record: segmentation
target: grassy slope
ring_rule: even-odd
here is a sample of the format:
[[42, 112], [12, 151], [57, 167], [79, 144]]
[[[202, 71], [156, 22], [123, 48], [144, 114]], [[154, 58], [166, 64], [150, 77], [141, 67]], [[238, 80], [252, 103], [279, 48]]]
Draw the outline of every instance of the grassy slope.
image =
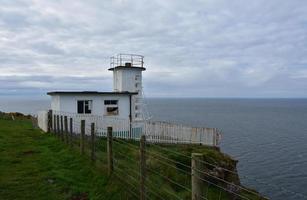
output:
[[51, 136], [41, 133], [38, 129], [33, 129], [31, 124], [27, 121], [12, 121], [0, 119], [0, 195], [1, 199], [55, 199], [82, 199], [81, 197], [89, 196], [92, 199], [120, 199], [119, 194], [125, 195], [120, 190], [117, 183], [113, 183], [109, 181], [106, 175], [95, 168], [87, 158], [80, 156], [78, 152], [71, 150], [55, 138]]
[[[114, 141], [113, 145], [115, 157], [115, 174], [119, 174], [122, 179], [110, 177], [106, 174], [106, 143], [104, 139], [99, 142], [97, 155], [99, 160], [93, 165], [87, 156], [80, 156], [78, 150], [69, 148], [55, 137], [41, 132], [37, 129], [33, 129], [30, 121], [20, 120], [14, 121], [0, 119], [0, 195], [1, 199], [85, 199], [137, 199], [125, 189], [129, 189], [138, 194], [137, 186], [139, 181], [133, 182], [133, 178], [138, 179], [137, 175], [138, 169], [137, 161], [139, 156], [137, 146], [138, 142], [132, 142], [128, 145], [124, 142]], [[201, 146], [179, 145], [167, 146], [167, 151], [156, 145], [147, 145], [148, 156], [146, 161], [148, 168], [157, 173], [157, 174], [148, 171], [148, 179], [152, 182], [147, 184], [149, 197], [155, 199], [155, 196], [149, 190], [153, 192], [158, 192], [163, 199], [178, 199], [172, 194], [175, 194], [184, 199], [190, 199], [190, 193], [174, 184], [161, 178], [160, 174], [170, 178], [187, 187], [190, 187], [190, 176], [185, 174], [190, 172], [190, 169], [183, 166], [170, 163], [164, 165], [159, 160], [149, 156], [150, 152], [156, 154], [175, 160], [189, 166], [190, 162], [189, 156], [194, 152], [200, 152], [206, 155], [207, 161], [226, 168], [233, 165], [234, 161], [227, 156], [211, 148]], [[218, 199], [220, 194], [218, 189], [211, 186], [209, 189], [208, 199]], [[185, 157], [169, 152], [168, 150], [179, 152], [188, 156]], [[135, 189], [126, 184], [122, 185], [125, 181], [132, 183]], [[228, 195], [221, 193], [221, 199], [228, 199]], [[125, 169], [122, 173], [119, 169]], [[134, 144], [136, 148], [131, 148]]]

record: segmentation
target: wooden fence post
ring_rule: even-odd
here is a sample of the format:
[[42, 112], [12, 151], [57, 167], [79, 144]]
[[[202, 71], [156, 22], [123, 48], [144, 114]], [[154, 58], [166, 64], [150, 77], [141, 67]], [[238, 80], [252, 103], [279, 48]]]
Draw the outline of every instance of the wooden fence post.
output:
[[64, 131], [65, 135], [64, 133], [65, 137], [65, 143], [68, 144], [68, 123], [67, 116], [64, 116]]
[[91, 123], [91, 160], [94, 161], [95, 161], [95, 123]]
[[64, 142], [64, 133], [63, 120], [63, 116], [60, 116], [60, 121], [61, 125], [60, 129], [61, 127], [60, 133], [62, 142], [63, 140]]
[[204, 169], [204, 164], [200, 161], [202, 161], [204, 157], [203, 154], [197, 153], [192, 153], [191, 168], [191, 173], [192, 195], [192, 200], [201, 200], [203, 196], [204, 186], [204, 184], [202, 180], [203, 174], [201, 173]]
[[58, 138], [60, 135], [59, 136], [60, 133], [60, 119], [58, 114], [57, 117], [57, 131], [56, 131]]
[[108, 169], [109, 175], [111, 175], [113, 171], [113, 158], [112, 143], [113, 138], [112, 133], [113, 132], [112, 127], [108, 127], [107, 130], [107, 148], [108, 164]]
[[52, 129], [52, 110], [48, 110], [48, 114], [47, 115], [48, 119], [47, 126], [47, 132], [50, 133]]
[[81, 120], [81, 127], [80, 142], [80, 153], [83, 154], [84, 154], [84, 147], [85, 133], [85, 120]]
[[145, 150], [146, 144], [146, 140], [145, 135], [143, 135], [141, 136], [140, 145], [140, 200], [145, 200], [146, 198], [145, 181], [146, 183], [146, 148]]
[[73, 120], [74, 119], [70, 118], [70, 135], [69, 133], [70, 137], [69, 141], [71, 146], [72, 148], [73, 146]]
[[55, 135], [56, 133], [56, 129], [57, 131], [56, 124], [56, 115], [54, 115], [53, 118], [53, 131]]

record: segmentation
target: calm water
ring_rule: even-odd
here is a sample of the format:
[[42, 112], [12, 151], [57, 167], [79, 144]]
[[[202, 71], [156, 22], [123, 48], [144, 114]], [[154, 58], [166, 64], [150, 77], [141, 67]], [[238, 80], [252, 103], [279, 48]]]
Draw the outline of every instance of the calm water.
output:
[[[272, 200], [288, 200], [307, 199], [307, 160], [307, 99], [148, 99], [148, 108], [154, 119], [176, 122], [195, 126], [216, 127], [223, 131], [222, 145], [221, 145], [222, 151], [227, 153], [239, 160], [239, 170], [243, 183], [248, 186], [254, 188], [270, 197]], [[0, 100], [0, 110], [5, 111], [18, 111], [26, 113], [32, 113], [50, 106], [48, 101], [14, 101]], [[305, 197], [292, 193], [291, 191], [303, 194]], [[249, 179], [243, 178], [244, 175]]]

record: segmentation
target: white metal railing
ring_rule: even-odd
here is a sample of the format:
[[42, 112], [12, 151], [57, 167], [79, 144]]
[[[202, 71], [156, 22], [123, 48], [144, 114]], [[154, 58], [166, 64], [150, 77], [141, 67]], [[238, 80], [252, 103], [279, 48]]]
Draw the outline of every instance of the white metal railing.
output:
[[[82, 114], [63, 112], [57, 111], [53, 111], [52, 114], [52, 128], [57, 127], [57, 116], [64, 118], [65, 115], [68, 119], [68, 122], [72, 118], [73, 124], [73, 132], [77, 134], [81, 133], [81, 120], [85, 120], [85, 134], [90, 136], [90, 129], [91, 123], [95, 123], [95, 131], [98, 136], [106, 137], [107, 133], [107, 127], [113, 127], [113, 137], [125, 139], [130, 139], [139, 140], [142, 134], [146, 135], [146, 139], [148, 142], [157, 143], [180, 144], [199, 144], [211, 146], [218, 146], [220, 141], [221, 135], [219, 131], [215, 128], [199, 128], [164, 122], [144, 121], [130, 122], [129, 119], [122, 119], [118, 118], [101, 116], [97, 115]], [[47, 119], [39, 119], [41, 118], [45, 118], [48, 116], [45, 114], [38, 115], [39, 121], [47, 122]]]
[[117, 55], [110, 58], [110, 67], [113, 68], [119, 66], [126, 66], [126, 63], [132, 67], [138, 67], [143, 68], [144, 63], [143, 60], [144, 56], [140, 55], [132, 54], [117, 54]]
[[159, 143], [171, 143], [194, 144], [199, 144], [211, 146], [218, 146], [220, 139], [220, 135], [219, 131], [215, 128], [199, 128], [186, 126], [177, 124], [162, 122], [153, 122], [149, 121], [145, 123], [145, 128], [144, 132], [146, 136], [146, 140], [149, 141]]

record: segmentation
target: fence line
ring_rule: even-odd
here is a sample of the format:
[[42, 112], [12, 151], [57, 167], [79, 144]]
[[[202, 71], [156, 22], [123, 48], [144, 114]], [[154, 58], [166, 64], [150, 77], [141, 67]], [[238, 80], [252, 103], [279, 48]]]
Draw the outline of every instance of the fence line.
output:
[[144, 132], [146, 136], [148, 142], [161, 143], [171, 143], [194, 144], [201, 144], [211, 146], [215, 146], [219, 145], [220, 135], [219, 131], [215, 128], [201, 128], [191, 127], [164, 122], [157, 122], [147, 121], [145, 124]]
[[[140, 140], [142, 134], [146, 135], [146, 141], [150, 143], [180, 144], [198, 144], [210, 146], [218, 146], [221, 138], [221, 134], [218, 129], [214, 128], [210, 128], [192, 127], [176, 124], [164, 122], [145, 121], [139, 122], [132, 122], [128, 119], [100, 116], [101, 115], [81, 114], [60, 111], [56, 111], [52, 110], [52, 117], [61, 116], [66, 116], [69, 120], [70, 118], [73, 120], [74, 124], [78, 123], [82, 120], [86, 120], [87, 122], [85, 129], [85, 135], [90, 135], [90, 124], [95, 122], [95, 131], [98, 136], [106, 137], [107, 131], [107, 127], [112, 126], [113, 128], [115, 138], [129, 139], [136, 140]], [[48, 118], [48, 111], [40, 111], [38, 117], [39, 127], [45, 131], [47, 131], [48, 123], [47, 116]], [[73, 131], [77, 133], [81, 132], [80, 126], [73, 126]], [[56, 126], [56, 122], [57, 121], [53, 120], [52, 126]]]
[[[55, 123], [50, 123], [50, 129], [60, 138], [68, 144], [72, 144], [81, 148], [81, 144], [83, 149], [80, 153], [89, 155], [100, 160], [102, 156], [108, 157], [108, 162], [114, 162], [114, 168], [110, 169], [111, 172], [118, 173], [118, 170], [123, 170], [128, 175], [136, 179], [139, 178], [138, 186], [144, 188], [139, 191], [145, 190], [140, 197], [140, 199], [148, 199], [152, 196], [146, 193], [146, 188], [151, 193], [156, 193], [156, 196], [164, 197], [169, 200], [170, 196], [178, 196], [178, 199], [187, 199], [187, 197], [197, 200], [193, 196], [193, 188], [191, 188], [191, 177], [198, 179], [203, 187], [207, 184], [207, 193], [200, 195], [198, 199], [202, 199], [211, 200], [215, 199], [222, 200], [227, 196], [232, 195], [245, 200], [251, 200], [250, 195], [253, 195], [260, 199], [264, 199], [257, 193], [253, 193], [237, 184], [227, 181], [208, 173], [207, 168], [193, 168], [190, 166], [192, 157], [160, 146], [159, 142], [153, 142], [154, 138], [149, 134], [145, 135], [145, 147], [134, 145], [142, 143], [136, 140], [137, 137], [131, 138], [137, 141], [131, 141], [126, 139], [130, 139], [125, 131], [126, 125], [126, 121], [119, 120], [115, 130], [111, 130], [111, 137], [114, 144], [109, 148], [113, 149], [114, 154], [109, 155], [106, 149], [108, 141], [105, 136], [110, 134], [105, 133], [105, 128], [97, 126], [101, 123], [100, 118], [92, 117], [88, 120], [80, 116], [59, 115], [59, 113], [53, 113], [48, 121], [56, 119]], [[176, 177], [172, 177], [168, 174], [164, 174], [163, 167], [157, 163], [162, 163], [176, 171]], [[156, 184], [162, 181], [161, 179], [171, 184], [170, 188], [166, 188], [161, 191], [159, 187], [153, 187], [149, 182]], [[173, 136], [165, 134], [165, 132], [170, 132], [165, 124], [164, 131], [159, 138]], [[169, 154], [179, 155], [179, 160], [172, 159]], [[158, 149], [163, 149], [167, 154], [160, 155]], [[180, 187], [181, 192], [177, 193], [172, 187]], [[142, 165], [148, 175], [146, 175], [140, 170]], [[203, 160], [195, 160], [205, 164], [207, 162]], [[190, 160], [188, 165], [182, 159]], [[178, 127], [175, 126], [171, 131], [175, 131]], [[144, 153], [143, 161], [140, 152]], [[174, 140], [175, 136], [174, 137], [168, 140], [170, 141]], [[199, 175], [195, 175], [195, 172], [200, 172]], [[80, 134], [84, 129], [84, 135]], [[212, 194], [217, 195], [218, 190], [218, 196], [212, 196]], [[124, 157], [126, 161], [120, 159]], [[157, 183], [157, 177], [160, 177]], [[155, 156], [154, 160], [150, 159]], [[148, 164], [145, 160], [150, 161]], [[176, 141], [168, 143], [176, 143]], [[134, 175], [139, 174], [139, 177]], [[68, 120], [70, 124], [68, 127]], [[61, 119], [59, 123], [58, 119]], [[63, 121], [62, 119], [68, 119]], [[62, 127], [65, 127], [64, 131]], [[143, 177], [143, 183], [141, 180]], [[152, 167], [159, 166], [155, 168]]]

